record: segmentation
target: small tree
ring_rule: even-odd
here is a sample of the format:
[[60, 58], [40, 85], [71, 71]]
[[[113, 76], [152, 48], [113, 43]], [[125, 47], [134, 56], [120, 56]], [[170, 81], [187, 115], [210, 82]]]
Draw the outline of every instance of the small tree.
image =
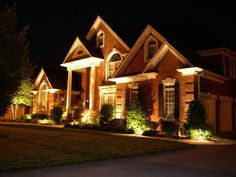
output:
[[205, 109], [203, 105], [200, 100], [194, 100], [190, 102], [189, 105], [187, 112], [187, 121], [189, 126], [196, 126], [200, 124], [205, 124], [206, 118], [206, 114]]
[[60, 124], [61, 118], [62, 120], [63, 108], [60, 106], [56, 106], [58, 105], [52, 107], [54, 108], [51, 110], [51, 117], [55, 122], [56, 124]]
[[135, 130], [133, 131], [137, 134], [142, 134], [146, 127], [148, 123], [148, 121], [146, 117], [146, 113], [140, 103], [135, 103], [130, 106], [126, 113], [127, 124], [127, 128], [130, 129]]
[[31, 106], [32, 102], [32, 98], [33, 96], [32, 92], [34, 88], [34, 85], [30, 79], [24, 79], [26, 80], [22, 80], [18, 91], [16, 93], [12, 100], [12, 107], [13, 119], [17, 118], [16, 117], [18, 108], [20, 104], [22, 104], [26, 106]]
[[187, 112], [187, 124], [185, 125], [186, 133], [186, 134], [190, 136], [191, 139], [205, 140], [210, 138], [212, 135], [212, 129], [207, 125], [206, 120], [206, 114], [205, 109], [203, 105], [200, 100], [194, 100], [190, 102], [189, 105]]
[[103, 104], [101, 107], [100, 113], [99, 117], [100, 115], [100, 125], [103, 126], [107, 124], [110, 119], [112, 119], [114, 113], [114, 109], [112, 105], [108, 104]]

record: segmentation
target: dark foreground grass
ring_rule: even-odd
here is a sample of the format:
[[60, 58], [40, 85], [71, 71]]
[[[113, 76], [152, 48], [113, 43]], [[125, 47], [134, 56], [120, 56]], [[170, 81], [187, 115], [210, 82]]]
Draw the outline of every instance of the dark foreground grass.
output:
[[111, 134], [93, 131], [79, 130], [35, 126], [19, 125], [0, 125], [0, 172], [13, 171], [32, 168], [36, 168], [68, 164], [72, 164], [98, 160], [122, 157], [158, 152], [174, 150], [192, 147], [191, 145], [179, 142], [156, 139], [152, 139], [143, 137], [135, 137], [128, 135]]

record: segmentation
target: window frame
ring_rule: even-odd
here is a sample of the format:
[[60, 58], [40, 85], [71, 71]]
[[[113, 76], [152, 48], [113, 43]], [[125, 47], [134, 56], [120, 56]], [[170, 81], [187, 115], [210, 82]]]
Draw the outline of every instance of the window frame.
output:
[[[158, 50], [159, 45], [158, 41], [155, 37], [151, 35], [145, 43], [145, 51], [144, 62], [146, 63], [150, 61], [155, 55]], [[154, 50], [153, 55], [154, 56], [150, 57], [150, 47], [152, 47], [152, 48], [155, 47], [155, 52]], [[154, 44], [153, 44], [150, 46], [150, 43], [154, 41], [156, 43]]]
[[[176, 99], [176, 90], [175, 86], [176, 82], [176, 79], [172, 79], [168, 77], [164, 80], [162, 80], [163, 88], [163, 119], [169, 121], [174, 121], [175, 119], [175, 113], [176, 109], [175, 105], [177, 100]], [[172, 114], [171, 116], [167, 116], [169, 112], [172, 112]], [[167, 98], [169, 100], [175, 100], [173, 101], [167, 102]], [[168, 90], [170, 95], [167, 97]], [[168, 107], [167, 104], [167, 103], [170, 103]], [[172, 108], [172, 110], [171, 111], [168, 109]]]
[[[106, 81], [113, 76], [117, 69], [120, 65], [123, 60], [123, 58], [120, 51], [114, 48], [113, 49], [108, 55], [106, 61], [105, 68], [106, 66], [105, 73], [106, 71], [105, 75], [105, 79]], [[114, 55], [118, 55], [120, 56], [120, 60], [115, 61], [111, 61], [111, 60]], [[114, 70], [110, 70], [111, 66], [113, 69]]]
[[105, 43], [104, 45], [105, 41], [105, 32], [104, 34], [103, 30], [99, 30], [98, 34], [97, 32], [96, 40], [96, 44], [97, 48], [104, 48], [104, 47]]

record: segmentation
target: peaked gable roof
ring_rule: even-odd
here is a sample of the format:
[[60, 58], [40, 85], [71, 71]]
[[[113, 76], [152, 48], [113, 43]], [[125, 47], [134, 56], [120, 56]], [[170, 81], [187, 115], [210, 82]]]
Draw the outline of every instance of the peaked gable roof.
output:
[[128, 52], [130, 49], [124, 41], [118, 36], [106, 22], [99, 16], [97, 16], [97, 17], [90, 29], [86, 36], [86, 39], [89, 40], [91, 39], [96, 32], [99, 25], [102, 23], [114, 36], [124, 47]]
[[141, 34], [130, 51], [125, 59], [114, 75], [114, 77], [121, 75], [129, 65], [133, 59], [134, 57], [144, 44], [151, 34], [163, 43], [167, 40], [159, 33], [149, 25], [148, 24]]
[[[45, 77], [49, 85], [49, 88], [59, 89], [63, 90], [67, 90], [67, 71], [65, 70], [53, 69], [45, 68], [41, 68], [41, 69], [38, 75], [35, 80], [35, 84], [37, 88], [41, 82], [44, 76]], [[75, 91], [79, 91], [81, 90], [80, 85], [81, 84], [72, 84], [72, 90]], [[72, 75], [73, 80], [78, 81], [80, 81], [80, 75], [77, 73], [73, 72], [73, 77]]]
[[165, 41], [159, 49], [154, 56], [147, 64], [143, 72], [144, 73], [151, 70], [157, 66], [157, 65], [165, 55], [167, 52], [168, 51], [169, 51], [184, 64], [189, 66], [193, 66], [191, 62], [187, 59], [172, 46], [166, 41]]
[[181, 39], [179, 35], [176, 40], [172, 33], [168, 31], [167, 39], [165, 38], [153, 28], [149, 25], [147, 25], [147, 26], [142, 33], [138, 39], [135, 43], [133, 47], [124, 61], [121, 65], [116, 72], [113, 77], [118, 77], [123, 76], [123, 74], [126, 69], [130, 64], [134, 57], [143, 45], [148, 38], [149, 35], [151, 34], [155, 36], [164, 43], [162, 43], [162, 44], [154, 56], [149, 62], [145, 64], [144, 68], [143, 73], [151, 71], [159, 62], [163, 57], [167, 51], [168, 51], [172, 52], [175, 56], [183, 62], [184, 66], [197, 66], [202, 68], [213, 72], [222, 75], [222, 73], [215, 67], [201, 56], [196, 51], [186, 44], [186, 41]]
[[52, 85], [49, 80], [46, 74], [46, 73], [42, 67], [40, 70], [40, 71], [35, 80], [35, 85], [37, 88], [40, 84], [44, 76], [47, 81], [47, 83], [48, 83], [50, 88], [53, 88]]
[[78, 36], [77, 36], [72, 45], [63, 62], [64, 63], [70, 62], [76, 60], [80, 59], [82, 57], [90, 57], [91, 55], [90, 53], [81, 41]]

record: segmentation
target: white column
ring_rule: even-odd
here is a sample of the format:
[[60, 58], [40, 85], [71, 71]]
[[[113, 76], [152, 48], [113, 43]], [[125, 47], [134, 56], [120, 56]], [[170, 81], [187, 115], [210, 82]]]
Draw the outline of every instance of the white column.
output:
[[96, 67], [95, 66], [91, 66], [90, 75], [90, 84], [89, 88], [90, 86], [89, 91], [89, 109], [93, 109], [94, 105], [94, 99], [95, 85], [95, 71]]
[[66, 107], [66, 111], [68, 114], [71, 110], [71, 99], [72, 85], [72, 70], [68, 70], [67, 86], [67, 94]]

